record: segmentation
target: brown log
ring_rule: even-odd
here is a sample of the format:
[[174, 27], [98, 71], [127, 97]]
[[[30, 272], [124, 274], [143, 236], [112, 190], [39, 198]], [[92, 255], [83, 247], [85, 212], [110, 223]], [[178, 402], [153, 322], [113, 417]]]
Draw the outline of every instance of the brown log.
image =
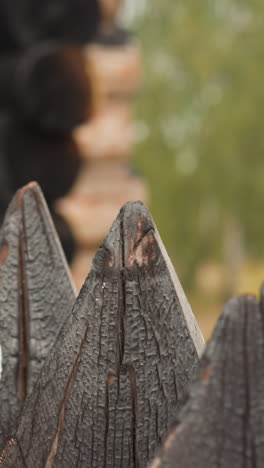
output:
[[202, 359], [198, 378], [191, 388], [187, 402], [177, 417], [177, 423], [171, 431], [164, 444], [162, 451], [152, 464], [150, 468], [262, 468], [264, 464], [264, 407], [263, 403], [264, 387], [264, 361], [263, 292], [261, 306], [254, 296], [245, 296], [234, 298], [227, 303], [210, 342], [207, 347]]
[[66, 135], [78, 125], [84, 122], [90, 117], [92, 104], [91, 78], [88, 73], [85, 59], [81, 48], [67, 45], [59, 45], [46, 42], [36, 45], [18, 58], [14, 71], [15, 75], [13, 79], [14, 85], [14, 93], [18, 110], [25, 119], [44, 131]]
[[[10, 111], [10, 108], [14, 108], [15, 102], [14, 94], [15, 74], [16, 65], [18, 53], [0, 53], [0, 106], [1, 112], [5, 111]], [[0, 26], [1, 29], [1, 23]]]
[[72, 46], [60, 46], [45, 42], [37, 45], [24, 52], [19, 52], [0, 55], [0, 108], [11, 110], [25, 122], [37, 129], [51, 133], [66, 135], [79, 125], [89, 119], [92, 111], [92, 91], [91, 78], [87, 68], [86, 61], [81, 48]]
[[64, 321], [71, 311], [75, 298], [75, 293], [68, 268], [61, 247], [42, 194], [36, 183], [31, 183], [17, 192], [9, 207], [5, 217], [0, 236], [0, 350], [1, 354], [0, 385], [0, 445], [15, 430], [17, 416], [24, 400], [31, 391], [37, 379], [44, 360], [55, 342], [59, 331]]
[[131, 202], [124, 206], [94, 259], [91, 271], [82, 289], [75, 306], [46, 362], [34, 391], [25, 404], [16, 433], [6, 446], [0, 457], [2, 467], [67, 468], [80, 467], [145, 467], [166, 435], [179, 402], [184, 397], [187, 385], [197, 366], [199, 356], [203, 348], [203, 340], [185, 296], [149, 214], [142, 202]]
[[[40, 185], [49, 205], [54, 202], [57, 198], [65, 196], [71, 188], [79, 172], [81, 164], [79, 152], [77, 147], [71, 136], [47, 135], [37, 131], [17, 120], [13, 118], [0, 120], [0, 137], [1, 143], [0, 164], [4, 163], [5, 167], [5, 174], [3, 174], [9, 186], [13, 193], [19, 188], [35, 179]], [[0, 186], [0, 194], [2, 191], [2, 186]]]
[[15, 39], [12, 34], [10, 30], [8, 19], [5, 13], [5, 11], [4, 0], [0, 0], [0, 54], [14, 51], [17, 49], [17, 45]]

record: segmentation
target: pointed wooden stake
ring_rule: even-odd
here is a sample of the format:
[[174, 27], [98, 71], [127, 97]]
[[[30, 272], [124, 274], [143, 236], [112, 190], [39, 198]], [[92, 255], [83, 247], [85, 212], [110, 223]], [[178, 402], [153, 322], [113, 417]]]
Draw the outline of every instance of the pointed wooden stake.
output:
[[197, 366], [199, 354], [203, 348], [203, 340], [181, 287], [167, 257], [147, 209], [141, 202], [132, 202], [124, 206], [94, 259], [91, 271], [82, 289], [72, 314], [63, 328], [55, 346], [46, 361], [40, 378], [30, 398], [26, 401], [16, 434], [2, 454], [2, 466], [63, 467], [145, 467], [166, 434], [179, 401], [185, 394], [186, 386]]
[[0, 372], [0, 445], [15, 430], [18, 413], [25, 398], [32, 388], [37, 379], [44, 360], [56, 340], [59, 331], [64, 321], [71, 311], [75, 298], [75, 293], [68, 268], [56, 233], [41, 191], [36, 183], [32, 183], [17, 192], [9, 207], [5, 217], [0, 236], [0, 353], [1, 357]]
[[235, 298], [228, 302], [202, 359], [199, 376], [191, 388], [189, 397], [185, 405], [179, 414], [177, 423], [165, 442], [161, 453], [152, 464], [152, 468], [217, 468], [221, 467], [226, 468], [260, 468], [264, 466], [264, 345], [263, 308], [253, 296], [243, 296]]

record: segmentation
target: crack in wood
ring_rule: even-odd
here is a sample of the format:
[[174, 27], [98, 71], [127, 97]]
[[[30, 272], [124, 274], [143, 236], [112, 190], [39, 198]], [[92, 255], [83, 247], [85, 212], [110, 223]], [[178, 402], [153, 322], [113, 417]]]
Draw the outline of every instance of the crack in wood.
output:
[[[25, 400], [27, 393], [29, 369], [28, 370], [29, 362], [29, 332], [28, 328], [29, 324], [29, 307], [28, 303], [25, 266], [24, 252], [25, 246], [24, 232], [20, 230], [19, 237], [19, 286], [18, 284], [19, 290], [19, 353], [18, 368], [17, 389], [17, 393], [21, 403]], [[23, 225], [24, 227], [24, 220]]]
[[134, 252], [139, 246], [142, 242], [145, 237], [147, 237], [147, 236], [150, 232], [154, 232], [154, 231], [153, 227], [150, 227], [148, 228], [143, 232], [141, 236], [135, 243], [133, 248]]
[[[243, 340], [243, 344], [244, 378], [245, 402], [245, 408], [243, 416], [243, 428], [244, 450], [244, 454], [243, 467], [246, 468], [248, 460], [246, 455], [248, 450], [248, 429], [252, 429], [250, 427], [250, 394], [249, 371], [249, 363], [247, 345], [248, 321], [248, 311], [246, 310], [242, 312], [244, 312], [244, 317]], [[244, 304], [244, 308], [247, 309], [246, 304]]]
[[130, 386], [131, 391], [132, 409], [132, 438], [133, 462], [134, 468], [139, 468], [140, 466], [138, 453], [137, 446], [137, 434], [138, 412], [137, 389], [136, 374], [135, 369], [132, 363], [130, 363], [128, 367], [129, 372]]
[[[140, 468], [147, 466], [168, 430], [173, 411], [185, 394], [185, 388], [198, 362], [197, 348], [201, 342], [199, 335], [189, 336], [185, 313], [175, 287], [149, 212], [141, 202], [131, 202], [122, 208], [109, 233], [94, 259], [91, 271], [76, 303], [44, 365], [41, 375], [25, 405], [20, 417], [16, 434], [27, 464], [36, 468], [71, 467], [120, 467]], [[17, 446], [12, 454], [13, 466], [21, 458]]]
[[51, 447], [49, 454], [45, 464], [45, 468], [52, 468], [53, 466], [54, 460], [58, 450], [60, 437], [63, 431], [64, 427], [65, 409], [70, 396], [74, 381], [78, 368], [80, 362], [82, 349], [86, 339], [87, 335], [88, 328], [87, 328], [84, 336], [81, 342], [79, 350], [74, 362], [71, 373], [69, 377], [65, 391], [64, 397], [61, 404], [59, 411], [58, 418], [58, 422], [54, 438], [53, 439]]
[[7, 242], [5, 241], [3, 241], [3, 242], [0, 249], [0, 265], [3, 265], [6, 261], [8, 257], [9, 253], [9, 246]]
[[124, 239], [124, 232], [123, 219], [120, 224], [120, 259], [121, 263], [120, 268], [120, 289], [119, 287], [120, 294], [119, 305], [117, 313], [117, 348], [118, 352], [117, 357], [117, 375], [121, 374], [120, 373], [120, 368], [123, 364], [125, 341], [125, 326], [126, 306], [127, 308], [126, 301], [126, 289], [125, 266], [125, 262]]
[[4, 361], [0, 382], [0, 446], [5, 443], [6, 437], [14, 432], [22, 405], [35, 384], [45, 358], [55, 342], [63, 322], [69, 314], [75, 299], [74, 289], [67, 264], [44, 199], [40, 189], [36, 183], [30, 183], [18, 191], [13, 198], [6, 213], [1, 231], [0, 238], [0, 342]]
[[[138, 411], [137, 400], [136, 373], [133, 364], [129, 362], [129, 365], [124, 364], [124, 360], [125, 342], [126, 338], [125, 333], [125, 322], [127, 306], [126, 293], [126, 275], [125, 242], [123, 218], [120, 223], [120, 276], [119, 299], [119, 305], [117, 311], [117, 357], [116, 364], [117, 362], [116, 376], [109, 374], [106, 380], [106, 400], [105, 407], [106, 419], [105, 442], [105, 467], [107, 462], [107, 439], [109, 428], [109, 386], [117, 379], [120, 385], [120, 375], [123, 371], [128, 372], [130, 386], [131, 396], [132, 422], [132, 440], [133, 462], [134, 468], [139, 468], [139, 465], [137, 449], [137, 415]], [[137, 240], [134, 250], [138, 247], [148, 232], [153, 229], [149, 229]]]

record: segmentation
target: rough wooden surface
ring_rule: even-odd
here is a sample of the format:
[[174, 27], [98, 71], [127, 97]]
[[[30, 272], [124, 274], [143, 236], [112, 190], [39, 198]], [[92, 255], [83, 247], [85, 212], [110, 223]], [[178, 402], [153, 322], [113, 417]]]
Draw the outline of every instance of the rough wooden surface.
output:
[[189, 397], [185, 405], [178, 415], [177, 423], [170, 433], [164, 445], [161, 453], [152, 464], [150, 468], [262, 468], [264, 464], [264, 362], [263, 294], [261, 304], [252, 296], [243, 296], [232, 299], [226, 306], [212, 338], [202, 359], [199, 376], [191, 388]]
[[2, 371], [0, 377], [0, 445], [4, 442], [16, 427], [16, 419], [21, 405], [36, 381], [45, 358], [55, 342], [62, 324], [71, 311], [75, 298], [75, 293], [66, 262], [40, 189], [36, 183], [32, 183], [18, 191], [11, 203], [4, 220], [0, 235], [0, 349], [2, 357]]
[[196, 368], [199, 354], [203, 347], [203, 340], [179, 284], [175, 286], [170, 267], [162, 253], [163, 249], [148, 211], [141, 202], [133, 202], [124, 206], [94, 259], [91, 271], [82, 289], [74, 309], [48, 358], [45, 363], [41, 376], [30, 398], [26, 401], [16, 434], [9, 442], [1, 456], [1, 466], [6, 467], [62, 468], [85, 467], [145, 467], [166, 435], [179, 400], [184, 396], [187, 384]]

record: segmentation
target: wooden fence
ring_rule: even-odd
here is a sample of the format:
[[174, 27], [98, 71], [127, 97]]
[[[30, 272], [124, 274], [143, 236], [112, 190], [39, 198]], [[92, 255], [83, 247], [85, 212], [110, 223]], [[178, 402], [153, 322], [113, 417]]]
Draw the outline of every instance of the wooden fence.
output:
[[233, 298], [226, 306], [212, 338], [205, 351], [203, 338], [149, 212], [142, 202], [130, 202], [124, 205], [94, 259], [91, 270], [77, 299], [66, 263], [44, 201], [37, 184], [30, 184], [17, 192], [8, 210], [2, 227], [0, 245], [0, 445], [0, 466], [24, 468], [118, 467], [239, 468], [264, 467], [264, 405], [263, 401], [264, 375], [264, 335], [263, 302], [251, 296]]

